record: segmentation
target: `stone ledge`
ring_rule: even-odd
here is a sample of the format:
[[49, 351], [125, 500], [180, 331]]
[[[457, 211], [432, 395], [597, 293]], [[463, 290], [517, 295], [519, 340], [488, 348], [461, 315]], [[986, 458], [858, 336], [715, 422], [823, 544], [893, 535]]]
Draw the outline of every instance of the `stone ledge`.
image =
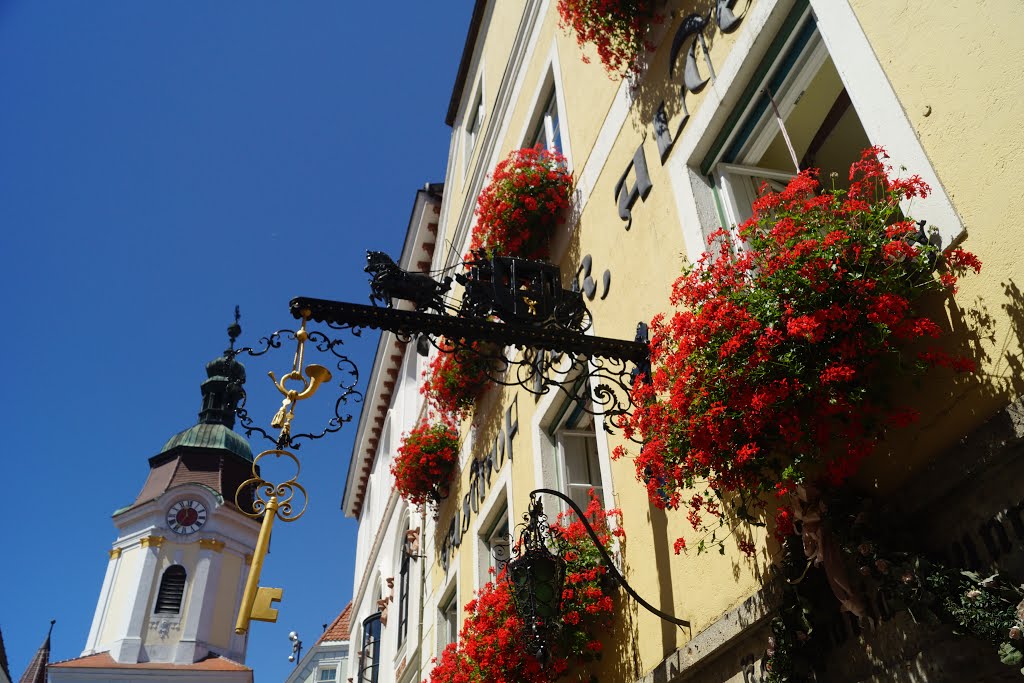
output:
[[781, 599], [779, 587], [775, 582], [771, 582], [735, 608], [725, 613], [686, 644], [667, 657], [653, 670], [636, 683], [678, 683], [688, 680], [719, 655], [731, 649], [739, 641], [753, 634], [754, 630], [773, 615]]

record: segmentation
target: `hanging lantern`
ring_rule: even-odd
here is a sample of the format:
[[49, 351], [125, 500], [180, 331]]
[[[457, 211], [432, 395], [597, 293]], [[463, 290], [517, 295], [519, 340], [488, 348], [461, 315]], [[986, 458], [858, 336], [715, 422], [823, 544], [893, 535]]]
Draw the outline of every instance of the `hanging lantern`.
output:
[[550, 644], [559, 637], [561, 629], [561, 599], [565, 575], [565, 563], [560, 553], [551, 551], [551, 546], [557, 547], [559, 540], [549, 525], [540, 498], [532, 498], [520, 536], [519, 542], [513, 550], [513, 559], [506, 565], [506, 577], [510, 584], [516, 611], [524, 622], [525, 650], [542, 663], [546, 663], [551, 653]]

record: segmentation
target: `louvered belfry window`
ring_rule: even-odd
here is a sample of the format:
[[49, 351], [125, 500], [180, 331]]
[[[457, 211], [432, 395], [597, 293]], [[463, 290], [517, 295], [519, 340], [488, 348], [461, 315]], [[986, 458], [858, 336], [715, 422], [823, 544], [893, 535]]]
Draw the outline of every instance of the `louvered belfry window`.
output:
[[160, 614], [179, 614], [186, 584], [186, 570], [180, 565], [172, 565], [163, 573], [156, 602], [155, 613]]

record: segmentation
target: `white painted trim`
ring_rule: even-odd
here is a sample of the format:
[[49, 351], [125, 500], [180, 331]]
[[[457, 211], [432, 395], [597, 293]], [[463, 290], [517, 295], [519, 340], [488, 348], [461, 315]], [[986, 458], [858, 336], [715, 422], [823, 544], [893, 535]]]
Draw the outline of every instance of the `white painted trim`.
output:
[[[476, 198], [479, 194], [489, 170], [495, 167], [500, 159], [501, 149], [498, 142], [506, 139], [513, 111], [513, 105], [518, 99], [529, 63], [526, 59], [534, 53], [549, 0], [528, 0], [513, 43], [507, 67], [498, 88], [492, 109], [491, 124], [485, 128], [482, 150], [472, 167], [472, 173], [463, 182], [461, 196], [465, 198], [452, 235], [447, 234], [450, 206], [455, 192], [445, 192], [442, 211], [444, 240], [439, 233], [439, 243], [443, 244], [450, 239], [452, 246], [451, 250], [437, 249], [435, 254], [444, 254], [431, 268], [452, 267], [461, 257], [468, 245], [470, 229], [475, 212]], [[460, 117], [464, 115], [465, 103], [460, 105]], [[480, 41], [476, 49], [481, 49]]]
[[521, 148], [528, 144], [530, 134], [535, 127], [539, 116], [543, 116], [543, 112], [538, 111], [546, 104], [546, 96], [550, 89], [554, 89], [556, 107], [559, 119], [559, 127], [562, 145], [561, 153], [565, 157], [567, 169], [571, 175], [574, 170], [570, 130], [565, 102], [565, 95], [556, 40], [553, 39], [544, 62], [542, 74], [529, 100], [530, 104], [529, 111], [533, 113], [525, 120], [517, 139]]
[[[963, 226], [935, 173], [847, 0], [809, 0], [822, 39], [850, 96], [856, 112], [871, 142], [885, 147], [894, 160], [908, 168], [907, 173], [918, 173], [932, 188], [934, 193], [926, 200], [918, 200], [912, 208], [903, 206], [905, 213], [939, 228], [944, 248], [963, 237]], [[711, 187], [697, 168], [743, 92], [762, 57], [793, 5], [792, 0], [759, 0], [744, 18], [733, 48], [717, 73], [717, 79], [708, 85], [706, 95], [677, 140], [666, 163], [689, 260], [695, 263], [704, 249], [704, 228], [716, 228], [720, 222]]]
[[913, 208], [903, 207], [905, 212], [917, 220], [926, 219], [929, 225], [938, 229], [943, 249], [963, 239], [965, 230], [962, 222], [931, 164], [896, 94], [847, 0], [809, 0], [822, 36], [869, 140], [884, 147], [895, 162], [907, 168], [907, 174], [918, 174], [933, 190], [927, 199], [915, 202]]
[[[493, 482], [467, 534], [463, 534], [458, 553], [453, 553], [451, 565], [455, 565], [455, 557], [468, 550], [471, 554], [474, 568], [473, 577], [475, 589], [480, 587], [487, 581], [482, 581], [480, 548], [484, 532], [495, 521], [499, 504], [505, 504], [505, 508], [508, 515], [510, 530], [513, 526], [511, 475], [511, 463], [506, 452], [506, 464]], [[467, 549], [467, 542], [472, 542], [473, 548]]]
[[613, 147], [628, 116], [634, 100], [627, 80], [623, 79], [610, 107], [583, 169], [576, 182], [576, 205], [579, 213], [582, 213], [602, 172]]

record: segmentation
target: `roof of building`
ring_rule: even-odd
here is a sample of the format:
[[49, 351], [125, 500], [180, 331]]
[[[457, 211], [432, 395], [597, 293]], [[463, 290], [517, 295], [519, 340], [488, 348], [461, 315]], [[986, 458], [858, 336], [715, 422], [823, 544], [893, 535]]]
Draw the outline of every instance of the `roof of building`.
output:
[[222, 656], [211, 654], [197, 662], [189, 664], [162, 663], [158, 662], [118, 663], [111, 656], [108, 651], [70, 659], [50, 664], [51, 668], [136, 669], [178, 670], [213, 671], [252, 671], [251, 668]]
[[487, 4], [486, 0], [476, 0], [471, 17], [466, 39], [445, 121], [448, 126], [453, 126], [465, 86], [469, 68], [480, 30], [484, 9]]
[[324, 632], [317, 641], [317, 645], [327, 642], [342, 641], [348, 641], [350, 637], [351, 617], [353, 603], [350, 601], [343, 610]]
[[11, 677], [7, 655], [2, 635], [2, 631], [0, 631], [0, 672], [5, 676], [7, 681], [11, 680]]
[[161, 454], [181, 446], [186, 447], [207, 448], [227, 450], [249, 461], [253, 459], [252, 450], [247, 440], [228, 426], [217, 423], [199, 423], [172, 436], [161, 449]]
[[[415, 345], [400, 342], [394, 333], [382, 333], [379, 338], [370, 376], [367, 385], [347, 473], [342, 503], [343, 514], [358, 518], [367, 491], [369, 478], [382, 436], [388, 410], [395, 392], [401, 368], [407, 353], [415, 353]], [[444, 188], [442, 183], [427, 183], [416, 192], [402, 253], [398, 261], [400, 267], [409, 272], [429, 272], [438, 234], [438, 223]]]
[[47, 679], [47, 667], [49, 663], [49, 659], [51, 644], [51, 637], [53, 628], [55, 621], [51, 620], [48, 633], [43, 643], [36, 652], [25, 671], [20, 678], [19, 683], [46, 683]]

